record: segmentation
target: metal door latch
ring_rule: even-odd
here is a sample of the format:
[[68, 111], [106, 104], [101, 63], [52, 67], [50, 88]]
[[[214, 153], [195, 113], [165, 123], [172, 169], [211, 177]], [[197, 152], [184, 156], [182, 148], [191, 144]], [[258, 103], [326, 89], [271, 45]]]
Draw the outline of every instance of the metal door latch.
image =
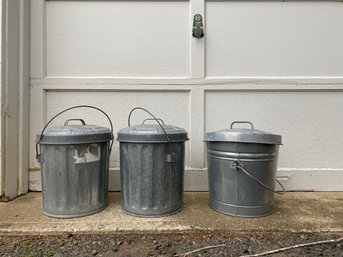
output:
[[195, 38], [199, 39], [203, 37], [204, 37], [204, 33], [203, 26], [202, 16], [199, 14], [195, 14], [193, 20], [193, 25], [192, 34]]

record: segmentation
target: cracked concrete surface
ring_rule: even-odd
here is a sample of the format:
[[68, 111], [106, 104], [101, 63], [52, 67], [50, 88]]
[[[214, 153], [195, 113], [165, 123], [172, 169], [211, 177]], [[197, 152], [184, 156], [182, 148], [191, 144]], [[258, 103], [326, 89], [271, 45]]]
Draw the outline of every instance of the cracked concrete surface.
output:
[[343, 192], [290, 192], [284, 195], [275, 195], [274, 212], [271, 216], [259, 218], [241, 218], [224, 215], [212, 210], [208, 205], [208, 193], [204, 192], [198, 193], [187, 192], [184, 196], [184, 208], [179, 214], [161, 218], [140, 218], [127, 215], [120, 208], [120, 193], [109, 193], [109, 206], [104, 210], [96, 214], [82, 218], [62, 219], [51, 218], [42, 214], [42, 193], [29, 193], [12, 201], [0, 203], [0, 234], [46, 234], [73, 233], [112, 233], [127, 232], [144, 233], [167, 232], [188, 232], [197, 230], [206, 231], [254, 232], [328, 232], [343, 233]]

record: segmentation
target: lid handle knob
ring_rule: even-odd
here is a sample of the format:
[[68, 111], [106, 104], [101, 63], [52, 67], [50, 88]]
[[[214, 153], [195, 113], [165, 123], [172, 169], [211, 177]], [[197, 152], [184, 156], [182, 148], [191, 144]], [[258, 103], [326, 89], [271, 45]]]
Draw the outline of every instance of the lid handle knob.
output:
[[233, 123], [232, 121], [230, 128], [232, 129], [234, 124], [240, 124], [238, 123], [243, 124], [249, 124], [250, 125], [252, 130], [254, 130], [254, 127], [252, 123], [248, 121], [234, 121]]
[[68, 126], [70, 121], [79, 121], [83, 124], [81, 125], [86, 125], [85, 121], [82, 119], [67, 119], [64, 124], [64, 126]]
[[[144, 111], [149, 114], [152, 118], [145, 119], [142, 124], [144, 124], [144, 121], [147, 120], [155, 120], [158, 124], [164, 133], [165, 138], [169, 146], [169, 154], [171, 155], [173, 154], [172, 150], [172, 146], [169, 138], [163, 126], [164, 124], [163, 120], [157, 118], [150, 112], [144, 108], [140, 107], [134, 107], [130, 112], [128, 118], [128, 125], [130, 128], [131, 124], [131, 117], [132, 113], [136, 110], [140, 110]], [[171, 160], [171, 158], [167, 157], [167, 158]]]
[[[60, 112], [50, 119], [44, 127], [40, 134], [40, 135], [39, 139], [36, 142], [36, 157], [37, 161], [40, 155], [38, 147], [41, 140], [42, 140], [44, 132], [51, 122], [60, 115], [70, 110], [78, 108], [89, 108], [97, 110], [101, 112], [105, 115], [108, 120], [110, 124], [111, 130], [111, 143], [109, 149], [109, 153], [108, 155], [110, 156], [112, 148], [114, 142], [113, 131], [113, 126], [112, 122], [110, 118], [104, 111], [97, 107], [88, 105], [80, 105], [76, 106], [70, 107]], [[80, 120], [83, 125], [85, 125], [85, 122], [81, 119], [77, 119], [76, 120]], [[65, 125], [68, 124], [68, 119], [65, 123]], [[75, 119], [69, 119], [71, 120], [75, 120]]]
[[142, 126], [146, 121], [154, 121], [158, 120], [159, 121], [164, 125], [165, 125], [164, 121], [162, 119], [158, 118], [154, 119], [155, 118], [147, 118], [142, 122]]

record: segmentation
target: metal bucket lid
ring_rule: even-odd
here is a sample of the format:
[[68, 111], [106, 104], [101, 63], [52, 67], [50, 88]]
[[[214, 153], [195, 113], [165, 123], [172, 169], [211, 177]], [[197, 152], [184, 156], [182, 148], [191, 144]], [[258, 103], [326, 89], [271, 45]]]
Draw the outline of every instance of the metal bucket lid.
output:
[[[47, 128], [44, 132], [42, 137], [39, 143], [42, 144], [74, 144], [91, 143], [107, 141], [111, 140], [112, 136], [111, 130], [109, 128], [101, 127], [93, 125], [88, 125], [81, 119], [71, 119], [66, 121], [64, 125], [50, 128]], [[82, 125], [69, 125], [69, 121], [76, 120], [81, 121]], [[41, 134], [36, 135], [38, 141], [41, 135]]]
[[[266, 132], [254, 129], [252, 122], [242, 121], [236, 121], [231, 124], [231, 128], [229, 129], [206, 133], [204, 140], [206, 142], [231, 142], [248, 143], [269, 144], [282, 145], [282, 137], [279, 135]], [[246, 123], [251, 125], [251, 129], [241, 128], [233, 128], [233, 125], [239, 123]]]
[[[124, 128], [118, 131], [117, 141], [122, 142], [138, 142], [142, 143], [143, 142], [152, 143], [167, 142], [164, 132], [161, 127], [157, 124], [144, 124], [139, 125], [135, 125]], [[171, 125], [161, 124], [166, 133], [168, 137], [170, 142], [182, 142], [188, 140], [187, 136], [187, 132], [182, 128], [177, 127]]]

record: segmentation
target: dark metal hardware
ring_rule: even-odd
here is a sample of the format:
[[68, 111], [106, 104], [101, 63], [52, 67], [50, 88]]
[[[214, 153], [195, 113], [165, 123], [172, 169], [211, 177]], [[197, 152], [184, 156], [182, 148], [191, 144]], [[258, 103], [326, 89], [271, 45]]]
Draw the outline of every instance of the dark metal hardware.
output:
[[204, 37], [203, 20], [202, 16], [199, 14], [195, 14], [193, 20], [193, 25], [192, 34], [195, 38], [199, 39], [203, 37]]

